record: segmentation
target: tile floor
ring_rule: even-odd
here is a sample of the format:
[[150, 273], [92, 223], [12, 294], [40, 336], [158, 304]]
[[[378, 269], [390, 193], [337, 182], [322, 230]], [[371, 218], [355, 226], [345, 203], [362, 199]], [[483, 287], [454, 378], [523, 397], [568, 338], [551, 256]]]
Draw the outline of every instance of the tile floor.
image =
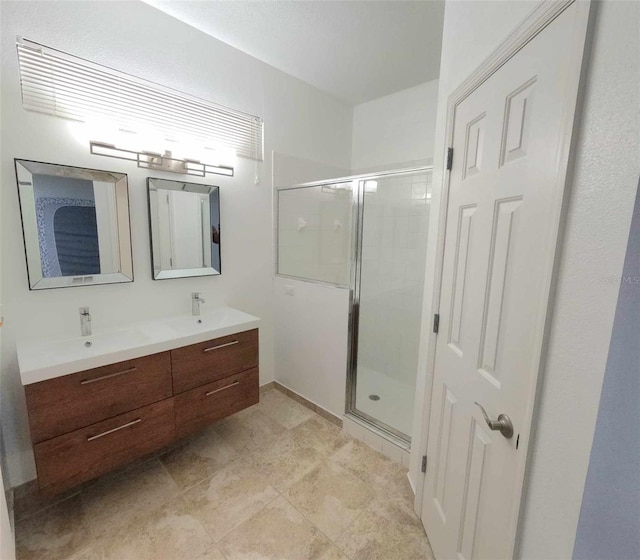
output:
[[172, 449], [72, 491], [55, 504], [42, 502], [36, 495], [15, 495], [16, 535], [18, 560], [387, 560], [433, 559], [429, 543], [412, 508], [412, 495], [405, 475], [407, 470], [342, 432], [339, 428], [274, 388], [261, 393], [261, 402], [180, 443]]

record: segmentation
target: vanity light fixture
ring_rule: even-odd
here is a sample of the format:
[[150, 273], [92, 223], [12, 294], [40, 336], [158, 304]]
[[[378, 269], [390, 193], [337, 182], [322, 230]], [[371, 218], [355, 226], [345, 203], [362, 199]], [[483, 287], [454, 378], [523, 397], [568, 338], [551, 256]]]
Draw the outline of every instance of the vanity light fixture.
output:
[[160, 170], [201, 177], [205, 177], [208, 173], [234, 177], [234, 167], [202, 162], [198, 160], [185, 158], [181, 159], [173, 157], [171, 151], [165, 150], [164, 154], [148, 151], [139, 151], [117, 147], [113, 144], [91, 140], [90, 145], [90, 154], [99, 155], [136, 162], [139, 168]]
[[[262, 118], [178, 91], [96, 63], [24, 38], [18, 38], [17, 46], [23, 109], [66, 119], [86, 129], [80, 134], [89, 145], [90, 153], [136, 162], [138, 167], [203, 177], [209, 173], [232, 177], [237, 156], [259, 162], [264, 160], [263, 128], [264, 123]], [[102, 121], [107, 122], [105, 127], [93, 126]]]

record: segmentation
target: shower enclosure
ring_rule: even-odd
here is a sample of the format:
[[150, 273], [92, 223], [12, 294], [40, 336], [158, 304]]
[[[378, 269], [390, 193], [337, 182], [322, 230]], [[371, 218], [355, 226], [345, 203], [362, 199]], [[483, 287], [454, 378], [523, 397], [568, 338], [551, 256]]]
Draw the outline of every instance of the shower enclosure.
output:
[[310, 183], [278, 191], [277, 274], [350, 288], [351, 298], [349, 356], [346, 395], [346, 413], [373, 427], [398, 443], [409, 446], [413, 415], [431, 192], [431, 168], [424, 167]]

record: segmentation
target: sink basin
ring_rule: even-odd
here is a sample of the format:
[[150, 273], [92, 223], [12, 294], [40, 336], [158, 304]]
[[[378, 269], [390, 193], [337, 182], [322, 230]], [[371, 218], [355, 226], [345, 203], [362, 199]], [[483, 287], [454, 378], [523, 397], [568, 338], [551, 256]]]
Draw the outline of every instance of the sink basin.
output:
[[214, 310], [209, 313], [204, 313], [199, 316], [184, 316], [172, 318], [166, 321], [166, 326], [178, 333], [182, 333], [201, 332], [205, 330], [217, 329], [242, 322], [244, 313], [238, 311], [233, 309], [226, 308], [224, 309]]
[[121, 330], [114, 330], [96, 333], [91, 336], [62, 339], [18, 341], [17, 348], [18, 362], [23, 385], [37, 382], [56, 377], [169, 350], [252, 329], [258, 327], [260, 319], [236, 309], [225, 307], [206, 311], [200, 316], [184, 315], [140, 323]]
[[53, 360], [64, 357], [68, 358], [76, 353], [81, 356], [91, 352], [96, 353], [111, 349], [116, 349], [142, 345], [149, 340], [140, 330], [128, 330], [106, 332], [94, 335], [56, 341], [50, 341], [40, 345], [38, 349], [42, 359]]

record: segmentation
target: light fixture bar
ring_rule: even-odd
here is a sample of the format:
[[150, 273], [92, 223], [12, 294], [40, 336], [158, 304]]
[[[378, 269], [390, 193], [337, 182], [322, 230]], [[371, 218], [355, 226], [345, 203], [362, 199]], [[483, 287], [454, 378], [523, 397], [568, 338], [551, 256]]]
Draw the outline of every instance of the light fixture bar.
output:
[[169, 151], [162, 154], [153, 152], [137, 151], [117, 147], [112, 144], [90, 140], [90, 153], [113, 158], [136, 162], [139, 168], [160, 170], [189, 175], [203, 177], [208, 173], [234, 177], [234, 167], [205, 163], [195, 160], [174, 158]]

